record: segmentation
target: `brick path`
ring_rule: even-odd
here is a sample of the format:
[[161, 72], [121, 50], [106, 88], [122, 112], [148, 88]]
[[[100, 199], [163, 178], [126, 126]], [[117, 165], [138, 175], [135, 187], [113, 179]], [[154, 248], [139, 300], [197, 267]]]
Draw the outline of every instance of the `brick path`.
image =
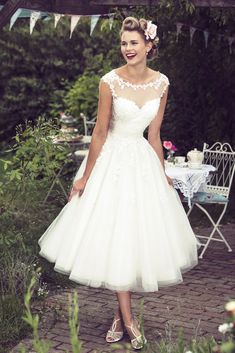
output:
[[[160, 339], [160, 334], [165, 335], [165, 327], [175, 337], [180, 327], [184, 329], [186, 339], [190, 339], [196, 333], [201, 336], [212, 336], [221, 340], [217, 327], [225, 321], [224, 305], [227, 300], [235, 297], [235, 280], [234, 271], [235, 265], [235, 224], [227, 224], [221, 228], [232, 246], [234, 252], [230, 253], [226, 250], [224, 244], [214, 242], [213, 246], [206, 252], [203, 259], [199, 260], [199, 265], [194, 269], [184, 275], [184, 283], [162, 289], [154, 293], [133, 293], [133, 310], [135, 314], [139, 314], [141, 298], [144, 298], [144, 314], [143, 312], [145, 334], [149, 342]], [[105, 289], [99, 289], [78, 285], [77, 290], [80, 310], [79, 314], [80, 322], [80, 332], [79, 336], [83, 343], [82, 352], [86, 353], [91, 352], [95, 349], [101, 352], [107, 352], [111, 351], [110, 345], [106, 344], [104, 337], [111, 323], [114, 310], [116, 306], [116, 297], [113, 292]], [[67, 349], [71, 352], [67, 319], [67, 313], [68, 293], [72, 292], [74, 288], [68, 288], [58, 291], [47, 298], [43, 309], [45, 313], [43, 317], [41, 330], [44, 337], [52, 341], [52, 348], [49, 353], [62, 353]], [[30, 338], [22, 341], [28, 348], [27, 353], [33, 353]], [[19, 352], [18, 345], [10, 352]], [[123, 342], [128, 342], [128, 337], [124, 337]], [[202, 227], [199, 232], [202, 233]]]

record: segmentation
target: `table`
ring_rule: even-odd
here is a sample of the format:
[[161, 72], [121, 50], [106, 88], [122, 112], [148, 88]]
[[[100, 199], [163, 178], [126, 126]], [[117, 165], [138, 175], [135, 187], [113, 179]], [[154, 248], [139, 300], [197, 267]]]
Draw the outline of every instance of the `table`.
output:
[[180, 190], [187, 199], [188, 197], [188, 205], [191, 209], [191, 199], [195, 193], [199, 191], [203, 191], [203, 187], [207, 184], [210, 179], [210, 173], [215, 171], [217, 169], [213, 166], [204, 164], [200, 169], [195, 169], [183, 166], [171, 165], [173, 166], [166, 165], [165, 171], [168, 176], [173, 179], [173, 184], [175, 188]]

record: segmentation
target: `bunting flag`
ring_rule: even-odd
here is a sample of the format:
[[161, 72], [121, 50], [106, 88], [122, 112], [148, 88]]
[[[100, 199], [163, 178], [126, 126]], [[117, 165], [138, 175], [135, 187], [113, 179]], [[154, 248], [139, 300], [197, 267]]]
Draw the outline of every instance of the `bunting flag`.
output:
[[30, 17], [30, 34], [32, 34], [34, 28], [37, 21], [40, 17], [41, 16], [41, 12], [39, 11], [32, 11]]
[[61, 14], [54, 14], [54, 28], [56, 28], [58, 23], [61, 18], [62, 17], [65, 15]]
[[91, 24], [90, 31], [90, 35], [91, 37], [94, 30], [101, 15], [92, 15], [91, 18]]
[[204, 34], [205, 44], [206, 49], [208, 45], [209, 32], [206, 30], [203, 31]]
[[110, 14], [109, 15], [109, 25], [111, 31], [112, 29], [114, 18], [114, 14], [112, 13]]
[[20, 7], [13, 15], [10, 20], [10, 23], [9, 30], [11, 30], [17, 19], [21, 14], [22, 13], [22, 9]]
[[232, 54], [232, 45], [235, 40], [235, 37], [228, 37], [229, 49], [229, 53]]
[[183, 24], [184, 23], [177, 22], [176, 25], [177, 29], [176, 38], [176, 42], [178, 42], [178, 37], [181, 32], [181, 31]]
[[193, 36], [196, 30], [196, 28], [191, 26], [190, 27], [190, 45], [192, 45]]
[[72, 15], [71, 18], [70, 33], [70, 39], [71, 39], [73, 32], [76, 26], [79, 21], [81, 16], [79, 15]]

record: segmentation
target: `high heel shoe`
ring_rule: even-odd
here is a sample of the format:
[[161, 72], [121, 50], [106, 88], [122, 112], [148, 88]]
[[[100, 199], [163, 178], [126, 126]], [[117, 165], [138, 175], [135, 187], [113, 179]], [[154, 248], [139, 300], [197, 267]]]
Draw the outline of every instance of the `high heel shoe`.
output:
[[[130, 329], [135, 338], [131, 339], [131, 344], [134, 349], [142, 349], [145, 343], [146, 345], [147, 341], [144, 335], [140, 333], [139, 328], [140, 330], [140, 325], [137, 320], [135, 318], [130, 325], [126, 325], [125, 323], [125, 327]], [[137, 323], [137, 330], [136, 327], [134, 325], [134, 321], [136, 321]]]
[[108, 331], [106, 335], [106, 342], [111, 343], [117, 342], [123, 338], [124, 332], [122, 331], [115, 331], [117, 326], [117, 322], [121, 320], [121, 318], [117, 318], [119, 319], [114, 319], [111, 327]]

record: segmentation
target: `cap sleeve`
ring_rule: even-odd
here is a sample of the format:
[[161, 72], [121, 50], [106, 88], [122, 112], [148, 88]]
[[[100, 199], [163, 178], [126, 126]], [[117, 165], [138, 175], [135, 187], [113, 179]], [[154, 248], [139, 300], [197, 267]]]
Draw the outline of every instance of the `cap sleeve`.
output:
[[115, 76], [113, 75], [113, 71], [111, 71], [107, 73], [101, 77], [101, 81], [105, 82], [109, 87], [111, 91], [113, 97], [116, 97], [115, 88], [115, 84], [114, 86], [115, 80]]
[[167, 76], [163, 74], [161, 74], [162, 79], [161, 82], [161, 93], [160, 98], [162, 98], [164, 94], [165, 93], [167, 88], [170, 84], [169, 80]]

